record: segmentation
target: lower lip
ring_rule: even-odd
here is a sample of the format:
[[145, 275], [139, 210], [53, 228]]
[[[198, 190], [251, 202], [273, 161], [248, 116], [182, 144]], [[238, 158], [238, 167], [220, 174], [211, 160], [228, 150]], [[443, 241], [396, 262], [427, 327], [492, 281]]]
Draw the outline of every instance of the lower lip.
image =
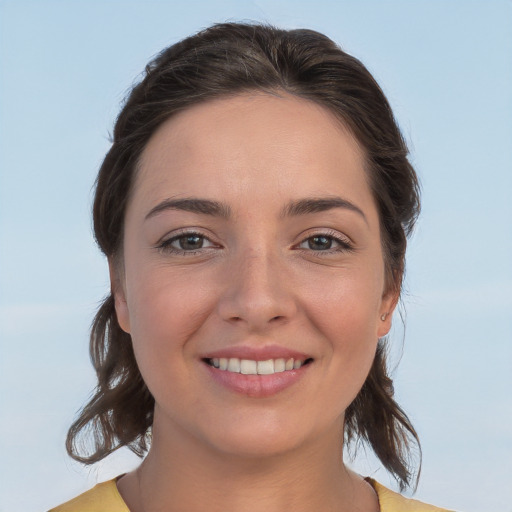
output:
[[250, 397], [261, 398], [272, 396], [290, 387], [299, 381], [305, 374], [312, 363], [307, 364], [298, 369], [275, 373], [270, 375], [249, 375], [221, 370], [207, 364], [203, 363], [213, 380], [233, 392], [246, 395]]

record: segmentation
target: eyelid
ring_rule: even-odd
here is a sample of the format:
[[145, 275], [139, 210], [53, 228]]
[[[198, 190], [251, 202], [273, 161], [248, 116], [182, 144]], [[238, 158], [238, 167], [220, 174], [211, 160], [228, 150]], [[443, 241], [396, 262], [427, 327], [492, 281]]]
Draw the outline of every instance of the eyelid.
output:
[[[165, 235], [155, 244], [155, 248], [163, 252], [167, 252], [184, 255], [192, 255], [200, 252], [204, 252], [214, 247], [220, 247], [213, 240], [199, 229], [195, 228], [182, 228]], [[181, 238], [187, 236], [197, 236], [209, 242], [211, 246], [201, 248], [194, 250], [185, 250], [173, 247], [171, 244]]]
[[[322, 253], [327, 255], [338, 252], [354, 251], [355, 249], [353, 241], [346, 235], [330, 228], [316, 228], [301, 235], [301, 239], [295, 246], [299, 250], [303, 250], [321, 255]], [[331, 239], [337, 243], [339, 247], [332, 249], [320, 250], [316, 251], [311, 249], [303, 249], [298, 247], [309, 240], [310, 238], [323, 236]]]
[[[217, 248], [221, 247], [219, 243], [214, 242], [211, 237], [207, 235], [199, 229], [191, 227], [189, 228], [182, 228], [165, 235], [155, 244], [155, 248], [163, 252], [185, 255], [192, 255], [200, 252], [204, 253], [213, 248]], [[346, 252], [355, 250], [352, 240], [346, 235], [336, 230], [329, 228], [313, 228], [301, 234], [300, 241], [293, 245], [293, 249], [321, 255], [327, 255], [335, 253]], [[209, 247], [201, 247], [197, 249], [186, 250], [173, 247], [172, 245], [176, 240], [188, 236], [197, 236], [210, 243]], [[301, 248], [300, 245], [315, 237], [322, 237], [322, 236], [330, 239], [336, 243], [338, 247], [320, 250]]]

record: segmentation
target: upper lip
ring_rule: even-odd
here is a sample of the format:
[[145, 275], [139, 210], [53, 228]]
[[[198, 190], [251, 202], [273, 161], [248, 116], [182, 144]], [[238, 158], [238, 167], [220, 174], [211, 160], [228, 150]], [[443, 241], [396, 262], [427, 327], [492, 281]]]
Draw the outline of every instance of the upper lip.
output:
[[312, 358], [312, 356], [295, 350], [280, 346], [274, 345], [270, 345], [259, 347], [244, 345], [238, 345], [219, 349], [207, 353], [202, 356], [202, 359], [225, 358], [234, 358], [261, 361], [273, 359], [291, 359], [303, 361]]

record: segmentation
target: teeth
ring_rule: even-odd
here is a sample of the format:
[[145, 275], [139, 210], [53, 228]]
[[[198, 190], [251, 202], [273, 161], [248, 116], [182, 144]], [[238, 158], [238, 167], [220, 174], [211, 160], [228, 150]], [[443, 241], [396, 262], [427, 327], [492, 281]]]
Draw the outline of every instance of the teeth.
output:
[[257, 362], [253, 360], [242, 360], [240, 361], [241, 373], [244, 374], [257, 374]]
[[269, 375], [300, 368], [305, 363], [303, 361], [290, 358], [286, 360], [284, 358], [276, 359], [271, 359], [264, 361], [259, 361], [234, 358], [214, 358], [209, 360], [209, 362], [212, 366], [221, 370], [249, 375]]
[[230, 358], [228, 361], [228, 365], [227, 370], [231, 372], [238, 373], [240, 373], [241, 367], [240, 363], [240, 359], [236, 358]]
[[275, 373], [274, 370], [274, 361], [272, 360], [269, 360], [265, 361], [258, 361], [257, 366], [257, 373], [260, 375], [269, 375]]
[[286, 367], [286, 363], [284, 359], [278, 359], [274, 360], [274, 372], [276, 373], [285, 371]]

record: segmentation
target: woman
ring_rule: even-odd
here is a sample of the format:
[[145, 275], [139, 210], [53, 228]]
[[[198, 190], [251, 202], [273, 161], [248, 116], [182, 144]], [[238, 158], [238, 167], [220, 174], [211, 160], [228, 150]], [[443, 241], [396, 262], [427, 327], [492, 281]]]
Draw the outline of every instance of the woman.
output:
[[[401, 290], [406, 242], [419, 210], [418, 180], [407, 158], [407, 149], [383, 93], [363, 65], [321, 34], [306, 30], [285, 31], [259, 25], [225, 24], [214, 26], [163, 51], [147, 68], [145, 78], [133, 89], [116, 122], [113, 144], [99, 172], [94, 205], [95, 236], [109, 263], [112, 291], [97, 313], [91, 336], [91, 352], [99, 380], [96, 392], [68, 433], [67, 448], [72, 457], [89, 465], [124, 445], [146, 458], [136, 470], [102, 484], [54, 511], [267, 511], [440, 510], [400, 496], [348, 470], [343, 462], [343, 443], [366, 441], [403, 489], [414, 483], [413, 448], [420, 445], [413, 426], [395, 401], [385, 359], [385, 340]], [[77, 440], [92, 429], [93, 452], [83, 453]]]

